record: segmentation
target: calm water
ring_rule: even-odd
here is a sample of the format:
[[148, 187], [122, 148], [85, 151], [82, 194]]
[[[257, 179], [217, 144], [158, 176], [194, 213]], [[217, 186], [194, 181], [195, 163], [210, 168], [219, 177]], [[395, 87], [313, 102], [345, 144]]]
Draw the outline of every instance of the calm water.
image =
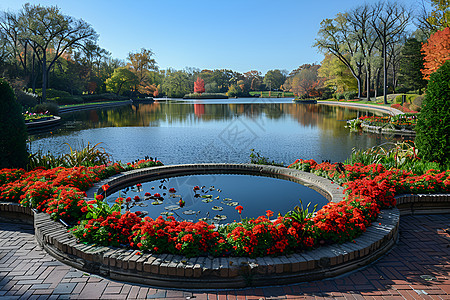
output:
[[[131, 200], [127, 208], [133, 212], [139, 211], [148, 213], [150, 217], [155, 218], [160, 215], [173, 214], [177, 220], [197, 220], [201, 218], [216, 223], [226, 223], [240, 219], [236, 207], [240, 204], [243, 208], [242, 217], [251, 217], [255, 218], [262, 215], [266, 215], [266, 211], [269, 207], [274, 213], [275, 219], [279, 212], [283, 215], [301, 203], [300, 198], [305, 206], [311, 201], [310, 212], [317, 203], [319, 209], [329, 201], [316, 191], [295, 182], [275, 178], [247, 175], [215, 174], [207, 175], [194, 175], [175, 177], [142, 183], [141, 187], [134, 186], [115, 193], [107, 197], [108, 203], [113, 203], [119, 197], [135, 199], [138, 195], [137, 201]], [[184, 206], [180, 207], [179, 200], [184, 201]], [[200, 190], [193, 190], [197, 186]]]
[[335, 107], [327, 105], [309, 105], [292, 103], [290, 99], [238, 99], [234, 100], [210, 100], [200, 101], [162, 100], [151, 104], [129, 105], [117, 108], [100, 109], [63, 115], [64, 124], [50, 133], [32, 135], [31, 150], [51, 151], [54, 155], [71, 151], [65, 142], [73, 147], [98, 143], [110, 153], [116, 161], [128, 162], [148, 156], [156, 157], [165, 164], [226, 162], [233, 163], [242, 163], [249, 162], [250, 149], [254, 149], [262, 155], [278, 162], [291, 163], [297, 158], [321, 160], [343, 161], [349, 157], [353, 148], [364, 149], [387, 142], [387, 138], [380, 135], [365, 133], [351, 133], [345, 128], [346, 120], [367, 114], [372, 116], [373, 112], [344, 107]]

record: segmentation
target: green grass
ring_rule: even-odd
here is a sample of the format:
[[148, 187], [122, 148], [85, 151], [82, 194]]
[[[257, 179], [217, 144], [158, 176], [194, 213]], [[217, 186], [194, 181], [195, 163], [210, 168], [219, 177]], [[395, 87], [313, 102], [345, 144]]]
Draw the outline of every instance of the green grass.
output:
[[82, 106], [95, 105], [104, 104], [108, 104], [120, 102], [124, 101], [126, 100], [115, 100], [117, 101], [112, 101], [92, 102], [86, 103], [74, 104], [58, 106], [61, 108], [66, 108]]

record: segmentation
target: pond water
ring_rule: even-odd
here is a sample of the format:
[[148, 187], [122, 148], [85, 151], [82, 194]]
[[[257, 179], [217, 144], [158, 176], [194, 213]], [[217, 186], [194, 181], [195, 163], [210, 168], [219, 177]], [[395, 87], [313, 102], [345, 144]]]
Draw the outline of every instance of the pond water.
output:
[[159, 100], [150, 104], [128, 105], [120, 107], [84, 111], [62, 115], [63, 123], [60, 128], [47, 133], [31, 135], [30, 147], [33, 152], [39, 149], [57, 154], [70, 152], [68, 145], [77, 148], [83, 145], [100, 143], [112, 156], [115, 161], [129, 162], [149, 156], [156, 157], [165, 164], [226, 162], [231, 163], [245, 163], [250, 161], [250, 149], [254, 149], [262, 155], [272, 160], [289, 164], [299, 158], [315, 160], [319, 162], [324, 160], [343, 161], [349, 157], [353, 148], [364, 149], [388, 142], [388, 137], [369, 133], [350, 133], [345, 126], [347, 120], [363, 115], [374, 115], [372, 111], [350, 108], [316, 104], [297, 104], [288, 99], [246, 98], [225, 100]]
[[240, 218], [237, 207], [242, 206], [241, 217], [255, 217], [265, 215], [268, 208], [274, 212], [274, 219], [280, 213], [284, 215], [302, 202], [305, 208], [310, 203], [310, 212], [316, 204], [318, 210], [329, 201], [316, 191], [296, 182], [276, 178], [237, 174], [209, 174], [205, 175], [191, 175], [167, 178], [146, 182], [126, 188], [107, 196], [107, 202], [113, 204], [119, 196], [125, 199], [123, 209], [127, 210], [144, 212], [154, 219], [160, 215], [164, 216], [172, 215], [179, 221], [184, 220], [195, 221], [202, 219], [210, 223], [229, 223]]

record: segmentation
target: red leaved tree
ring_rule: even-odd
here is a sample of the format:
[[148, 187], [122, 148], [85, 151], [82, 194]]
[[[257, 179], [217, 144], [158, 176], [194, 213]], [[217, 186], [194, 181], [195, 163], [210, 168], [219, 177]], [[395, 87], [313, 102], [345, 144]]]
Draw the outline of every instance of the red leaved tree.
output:
[[435, 72], [439, 67], [443, 65], [445, 61], [450, 60], [450, 28], [448, 27], [431, 35], [427, 42], [422, 45], [422, 51], [425, 55], [424, 60], [424, 68], [421, 73], [424, 75], [424, 79], [429, 79], [431, 74]]
[[205, 84], [204, 80], [199, 77], [198, 77], [196, 82], [194, 82], [194, 93], [198, 93], [200, 94], [205, 92]]

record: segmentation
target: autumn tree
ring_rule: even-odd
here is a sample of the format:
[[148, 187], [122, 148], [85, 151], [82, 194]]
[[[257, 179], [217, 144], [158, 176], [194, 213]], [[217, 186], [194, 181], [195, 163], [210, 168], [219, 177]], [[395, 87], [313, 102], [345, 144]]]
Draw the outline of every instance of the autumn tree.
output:
[[137, 76], [137, 83], [134, 89], [142, 94], [152, 94], [155, 89], [152, 85], [150, 72], [159, 70], [158, 69], [156, 62], [152, 57], [154, 55], [152, 51], [148, 49], [143, 48], [138, 52], [130, 52], [128, 55], [128, 61], [129, 59], [128, 68]]
[[120, 67], [115, 70], [111, 77], [106, 80], [106, 87], [107, 91], [114, 92], [117, 96], [126, 91], [129, 91], [137, 84], [138, 80], [137, 76], [131, 71], [125, 67]]
[[42, 98], [45, 102], [47, 84], [49, 71], [60, 57], [65, 53], [73, 48], [81, 47], [84, 42], [97, 40], [98, 36], [91, 26], [81, 19], [77, 19], [62, 14], [60, 10], [57, 6], [45, 7], [38, 5], [32, 5], [28, 3], [24, 5], [19, 17], [22, 21], [18, 21], [24, 29], [20, 38], [30, 44], [42, 65], [41, 67], [42, 77]]
[[301, 98], [316, 97], [320, 96], [319, 88], [323, 85], [323, 79], [318, 77], [318, 70], [320, 66], [314, 64], [309, 67], [303, 69], [293, 76], [288, 78], [286, 81], [288, 81], [290, 86], [290, 91], [296, 94]]
[[450, 28], [448, 27], [443, 30], [439, 31], [431, 35], [427, 42], [422, 45], [422, 51], [425, 55], [424, 60], [424, 69], [421, 71], [425, 79], [429, 79], [431, 74], [435, 72], [439, 67], [443, 65], [445, 61], [450, 60]]
[[197, 81], [195, 82], [194, 83], [194, 93], [198, 93], [201, 94], [205, 92], [205, 84], [204, 80], [199, 77], [197, 77]]
[[324, 85], [329, 87], [337, 92], [341, 92], [357, 90], [357, 81], [346, 66], [335, 56], [329, 53], [327, 53], [318, 70], [318, 76], [324, 78]]

